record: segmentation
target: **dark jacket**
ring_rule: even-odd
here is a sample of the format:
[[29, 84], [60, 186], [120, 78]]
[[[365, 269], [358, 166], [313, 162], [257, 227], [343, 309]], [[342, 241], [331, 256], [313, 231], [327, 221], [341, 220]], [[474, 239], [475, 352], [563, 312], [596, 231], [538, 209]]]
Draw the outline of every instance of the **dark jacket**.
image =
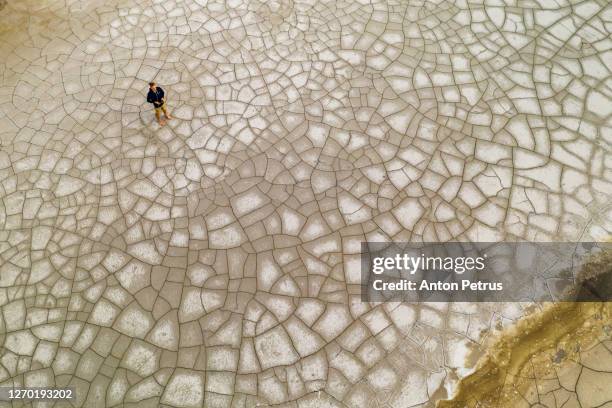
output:
[[160, 107], [164, 104], [163, 99], [165, 94], [162, 88], [160, 87], [156, 87], [156, 92], [153, 92], [150, 88], [147, 97], [147, 102], [148, 102], [153, 104], [155, 108], [159, 108]]

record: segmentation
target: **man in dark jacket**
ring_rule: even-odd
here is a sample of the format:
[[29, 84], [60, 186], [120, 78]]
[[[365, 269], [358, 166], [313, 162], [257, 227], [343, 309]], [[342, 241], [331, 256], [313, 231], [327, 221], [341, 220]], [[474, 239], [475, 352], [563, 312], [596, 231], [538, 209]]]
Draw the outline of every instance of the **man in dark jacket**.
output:
[[147, 97], [147, 102], [152, 103], [154, 107], [155, 111], [155, 115], [158, 122], [161, 126], [164, 126], [166, 122], [161, 120], [161, 113], [163, 112], [166, 119], [172, 119], [172, 117], [168, 114], [165, 103], [165, 94], [162, 88], [157, 86], [155, 82], [151, 82], [149, 85], [149, 91]]

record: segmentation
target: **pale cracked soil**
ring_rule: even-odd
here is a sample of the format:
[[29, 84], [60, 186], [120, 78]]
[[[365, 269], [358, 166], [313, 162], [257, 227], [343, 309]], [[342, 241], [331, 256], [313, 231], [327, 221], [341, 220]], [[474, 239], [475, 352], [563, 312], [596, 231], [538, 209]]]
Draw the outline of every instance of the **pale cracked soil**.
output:
[[[612, 130], [612, 5], [607, 1], [529, 1], [227, 0], [2, 0], [0, 16], [0, 385], [77, 387], [77, 407], [394, 407], [428, 406], [449, 393], [470, 367], [464, 356], [481, 347], [493, 328], [507, 326], [524, 314], [524, 304], [367, 304], [359, 301], [359, 242], [366, 240], [425, 241], [606, 240], [612, 229]], [[600, 354], [610, 356], [609, 339], [592, 350], [575, 384], [581, 406], [602, 406], [604, 396], [589, 378], [610, 377], [610, 363], [598, 363]], [[168, 93], [168, 104], [176, 118], [160, 129], [144, 97], [150, 80], [156, 80]], [[536, 406], [563, 406], [553, 398]]]

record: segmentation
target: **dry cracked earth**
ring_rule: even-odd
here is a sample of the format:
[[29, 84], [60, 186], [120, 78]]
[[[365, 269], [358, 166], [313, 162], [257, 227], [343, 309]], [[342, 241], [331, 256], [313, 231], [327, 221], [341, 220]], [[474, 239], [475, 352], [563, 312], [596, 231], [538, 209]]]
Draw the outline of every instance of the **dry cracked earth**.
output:
[[[608, 240], [612, 229], [612, 5], [606, 0], [439, 0], [435, 1], [323, 0], [0, 0], [0, 385], [75, 387], [78, 398], [70, 403], [12, 402], [12, 406], [146, 407], [428, 407], [450, 395], [473, 364], [466, 356], [475, 350], [484, 351], [486, 338], [525, 315], [525, 304], [368, 304], [359, 300], [359, 254], [361, 241]], [[610, 333], [584, 358], [572, 362], [581, 372], [523, 397], [524, 407], [610, 407], [612, 360]], [[151, 79], [164, 87], [174, 119], [161, 128], [144, 96]], [[547, 398], [561, 388], [574, 392], [575, 398]]]

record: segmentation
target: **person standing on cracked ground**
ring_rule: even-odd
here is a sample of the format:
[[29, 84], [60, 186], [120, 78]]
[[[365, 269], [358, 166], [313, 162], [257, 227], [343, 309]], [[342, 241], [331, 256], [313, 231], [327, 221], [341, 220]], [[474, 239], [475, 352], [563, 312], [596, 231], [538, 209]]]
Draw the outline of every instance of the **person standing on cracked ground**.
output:
[[168, 120], [172, 119], [167, 110], [165, 102], [165, 94], [162, 88], [157, 86], [156, 82], [150, 82], [149, 85], [149, 91], [147, 97], [147, 102], [152, 103], [154, 107], [156, 119], [160, 126], [164, 126], [167, 122], [161, 119], [161, 113], [163, 112], [166, 119]]

